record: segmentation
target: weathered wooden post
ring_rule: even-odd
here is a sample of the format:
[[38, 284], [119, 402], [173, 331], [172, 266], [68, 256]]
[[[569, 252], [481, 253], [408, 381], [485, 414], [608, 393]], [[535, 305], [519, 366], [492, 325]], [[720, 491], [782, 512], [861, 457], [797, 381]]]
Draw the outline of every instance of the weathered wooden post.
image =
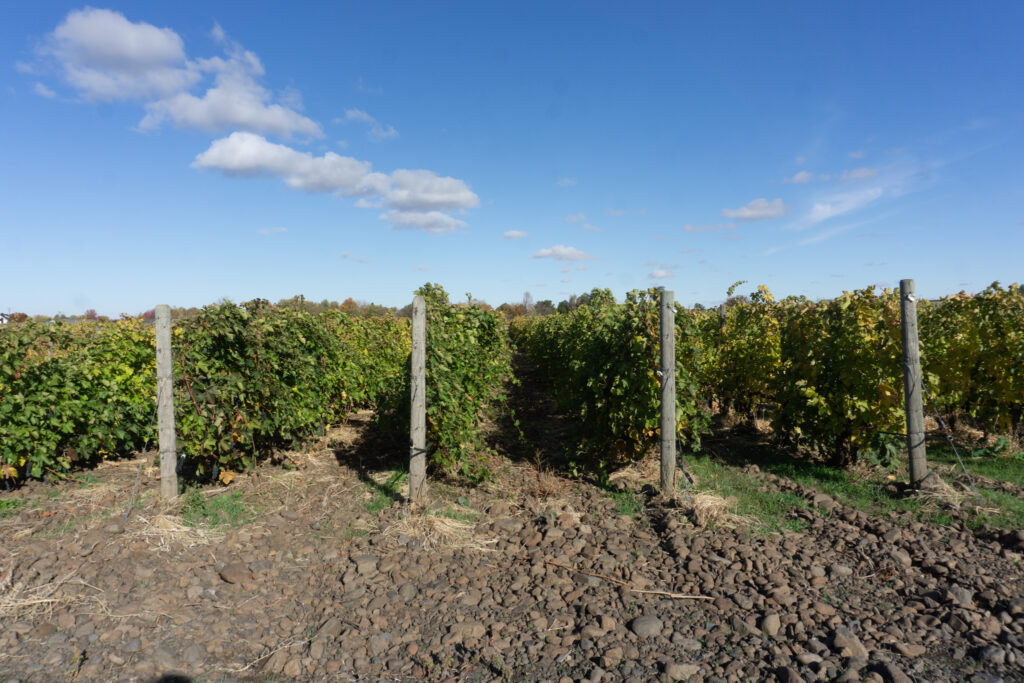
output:
[[660, 295], [660, 340], [661, 362], [661, 411], [660, 420], [661, 442], [661, 491], [668, 498], [674, 494], [674, 479], [676, 463], [676, 424], [675, 415], [676, 411], [675, 380], [675, 332], [673, 292], [662, 289]]
[[174, 499], [178, 494], [178, 486], [176, 468], [177, 460], [172, 369], [171, 317], [169, 305], [157, 305], [155, 309], [157, 377], [157, 407], [159, 452], [161, 475], [161, 494], [164, 499]]
[[901, 325], [903, 348], [903, 375], [904, 379], [907, 443], [909, 458], [909, 477], [911, 487], [917, 487], [927, 474], [925, 435], [921, 392], [922, 382], [919, 348], [918, 325], [915, 292], [915, 282], [911, 279], [904, 279], [900, 281], [901, 303]]
[[425, 317], [426, 308], [423, 296], [417, 295], [413, 299], [411, 376], [410, 452], [409, 501], [420, 502], [425, 492], [426, 442], [425, 395], [426, 391], [425, 374], [425, 334], [426, 330]]
[[725, 328], [727, 319], [727, 306], [724, 302], [718, 306], [718, 313], [720, 328], [723, 329]]

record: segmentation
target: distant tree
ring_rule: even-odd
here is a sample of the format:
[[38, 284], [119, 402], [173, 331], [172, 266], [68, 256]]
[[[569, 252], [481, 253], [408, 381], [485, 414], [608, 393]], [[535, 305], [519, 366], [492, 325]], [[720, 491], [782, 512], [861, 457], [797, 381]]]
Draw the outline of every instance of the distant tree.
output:
[[526, 291], [523, 296], [522, 303], [527, 313], [528, 314], [532, 314], [534, 309], [534, 300], [530, 292]]
[[699, 303], [695, 303], [693, 307], [694, 312], [695, 311], [702, 311], [706, 310], [705, 306], [703, 304]]
[[9, 321], [12, 322], [19, 323], [27, 321], [29, 316], [22, 312], [16, 312], [9, 315]]
[[344, 300], [341, 304], [340, 309], [342, 312], [349, 313], [356, 313], [359, 309], [359, 305], [350, 297]]
[[395, 316], [401, 318], [412, 318], [413, 303], [409, 303], [396, 311]]
[[549, 315], [555, 313], [555, 308], [551, 300], [542, 300], [536, 302], [534, 308], [534, 315]]
[[98, 315], [95, 309], [87, 309], [82, 317], [86, 320], [93, 321], [97, 320], [99, 316]]
[[496, 309], [503, 317], [506, 321], [510, 321], [516, 318], [521, 317], [526, 315], [526, 310], [522, 303], [503, 303]]
[[155, 320], [155, 309], [150, 309], [139, 315], [143, 320], [148, 322]]

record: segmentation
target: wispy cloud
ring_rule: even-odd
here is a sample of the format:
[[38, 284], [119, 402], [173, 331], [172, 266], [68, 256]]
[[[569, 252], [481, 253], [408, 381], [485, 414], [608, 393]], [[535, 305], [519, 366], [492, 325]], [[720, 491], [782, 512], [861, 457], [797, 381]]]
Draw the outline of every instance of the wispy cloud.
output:
[[368, 263], [368, 260], [364, 258], [355, 256], [350, 252], [346, 251], [341, 254], [341, 258], [344, 260], [349, 260], [358, 263]]
[[604, 232], [603, 228], [591, 224], [585, 223], [580, 227], [584, 230], [596, 232]]
[[421, 230], [433, 233], [440, 233], [453, 232], [458, 228], [467, 226], [465, 222], [439, 211], [407, 211], [391, 210], [380, 215], [381, 219], [386, 221], [396, 230]]
[[541, 249], [532, 255], [532, 258], [550, 258], [558, 260], [578, 261], [579, 260], [593, 260], [595, 257], [579, 250], [574, 247], [562, 245], [556, 245], [552, 247]]
[[504, 233], [503, 236], [504, 239], [520, 239], [524, 238], [528, 235], [525, 231], [517, 230], [509, 230]]
[[396, 138], [400, 135], [394, 126], [382, 123], [362, 109], [351, 108], [346, 110], [344, 119], [338, 118], [334, 119], [334, 122], [353, 121], [367, 123], [370, 127], [367, 133], [367, 137], [371, 140], [376, 142]]
[[33, 92], [38, 95], [45, 98], [51, 99], [56, 97], [56, 92], [45, 86], [44, 84], [38, 82], [33, 85]]
[[285, 227], [275, 226], [273, 227], [262, 228], [258, 230], [257, 229], [257, 233], [265, 236], [287, 232], [288, 228]]
[[746, 205], [735, 209], [723, 209], [722, 212], [723, 217], [730, 219], [749, 221], [777, 218], [782, 216], [788, 208], [780, 197], [770, 201], [763, 198], [759, 198], [753, 200]]
[[732, 231], [736, 229], [736, 225], [732, 223], [726, 223], [724, 224], [712, 224], [700, 226], [694, 226], [691, 224], [687, 224], [683, 226], [683, 231], [690, 233], [710, 232], [721, 231]]
[[624, 215], [626, 212], [625, 210], [607, 209], [606, 211], [608, 215], [616, 217]]
[[803, 170], [798, 172], [791, 177], [784, 179], [783, 182], [786, 183], [800, 184], [809, 182], [813, 180], [813, 174], [807, 171]]
[[578, 213], [576, 214], [571, 214], [564, 217], [564, 221], [571, 223], [583, 222], [586, 220], [586, 216], [582, 213]]
[[555, 185], [561, 187], [567, 187], [576, 186], [577, 182], [576, 178], [572, 177], [561, 177], [555, 181]]
[[648, 275], [648, 279], [668, 279], [674, 277], [674, 273], [668, 270], [659, 268], [651, 271]]
[[873, 187], [858, 191], [835, 194], [831, 196], [825, 201], [816, 202], [812, 207], [805, 220], [808, 227], [829, 219], [860, 209], [872, 203], [884, 195], [884, 190], [880, 187]]
[[860, 159], [865, 157], [866, 153], [863, 149], [851, 151], [848, 156], [853, 159]]
[[871, 168], [861, 167], [856, 169], [845, 170], [842, 174], [840, 179], [843, 181], [851, 181], [868, 179], [873, 178], [878, 176], [879, 170]]

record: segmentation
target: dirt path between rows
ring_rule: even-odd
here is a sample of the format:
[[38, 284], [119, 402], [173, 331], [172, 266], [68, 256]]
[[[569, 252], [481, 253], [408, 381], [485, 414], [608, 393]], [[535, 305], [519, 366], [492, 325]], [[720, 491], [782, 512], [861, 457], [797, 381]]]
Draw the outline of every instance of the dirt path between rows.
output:
[[0, 521], [0, 681], [185, 681], [377, 680], [722, 681], [977, 681], [1024, 680], [1024, 536], [980, 539], [963, 526], [942, 527], [866, 515], [786, 480], [759, 473], [763, 486], [797, 493], [810, 501], [800, 533], [759, 534], [742, 527], [695, 528], [683, 510], [663, 504], [648, 490], [636, 490], [645, 507], [635, 515], [620, 515], [607, 491], [553, 474], [523, 453], [555, 450], [569, 427], [538, 402], [530, 427], [493, 484], [473, 487], [434, 477], [427, 511], [408, 511], [389, 479], [396, 448], [374, 434], [369, 413], [360, 413], [309, 452], [292, 454], [289, 468], [265, 466], [223, 488], [209, 488], [190, 504], [233, 524], [191, 527], [158, 500], [159, 483], [150, 458], [111, 463], [56, 486], [35, 482], [2, 497], [7, 503]]

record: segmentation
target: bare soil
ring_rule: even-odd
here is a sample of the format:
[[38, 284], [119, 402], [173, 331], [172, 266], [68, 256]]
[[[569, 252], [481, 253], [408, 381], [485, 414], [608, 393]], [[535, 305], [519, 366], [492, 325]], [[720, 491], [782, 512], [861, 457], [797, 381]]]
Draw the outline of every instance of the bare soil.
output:
[[634, 515], [617, 514], [616, 500], [592, 483], [555, 474], [543, 465], [570, 428], [537, 401], [534, 416], [519, 415], [529, 430], [506, 455], [495, 483], [472, 486], [433, 475], [428, 506], [410, 510], [389, 478], [402, 449], [374, 432], [368, 412], [357, 415], [309, 452], [288, 454], [287, 467], [264, 466], [224, 487], [205, 488], [206, 509], [237, 515], [227, 524], [185, 526], [179, 507], [162, 504], [151, 454], [102, 466], [59, 484], [30, 483], [1, 497], [0, 538], [0, 681], [271, 681], [292, 680], [805, 681], [1024, 681], [1024, 532], [979, 536], [963, 525], [939, 526], [867, 515], [787, 480], [758, 472], [761, 485], [805, 497], [801, 532], [756, 533], [742, 524], [695, 525], [693, 512], [661, 499], [639, 481], [619, 480], [643, 505]]

